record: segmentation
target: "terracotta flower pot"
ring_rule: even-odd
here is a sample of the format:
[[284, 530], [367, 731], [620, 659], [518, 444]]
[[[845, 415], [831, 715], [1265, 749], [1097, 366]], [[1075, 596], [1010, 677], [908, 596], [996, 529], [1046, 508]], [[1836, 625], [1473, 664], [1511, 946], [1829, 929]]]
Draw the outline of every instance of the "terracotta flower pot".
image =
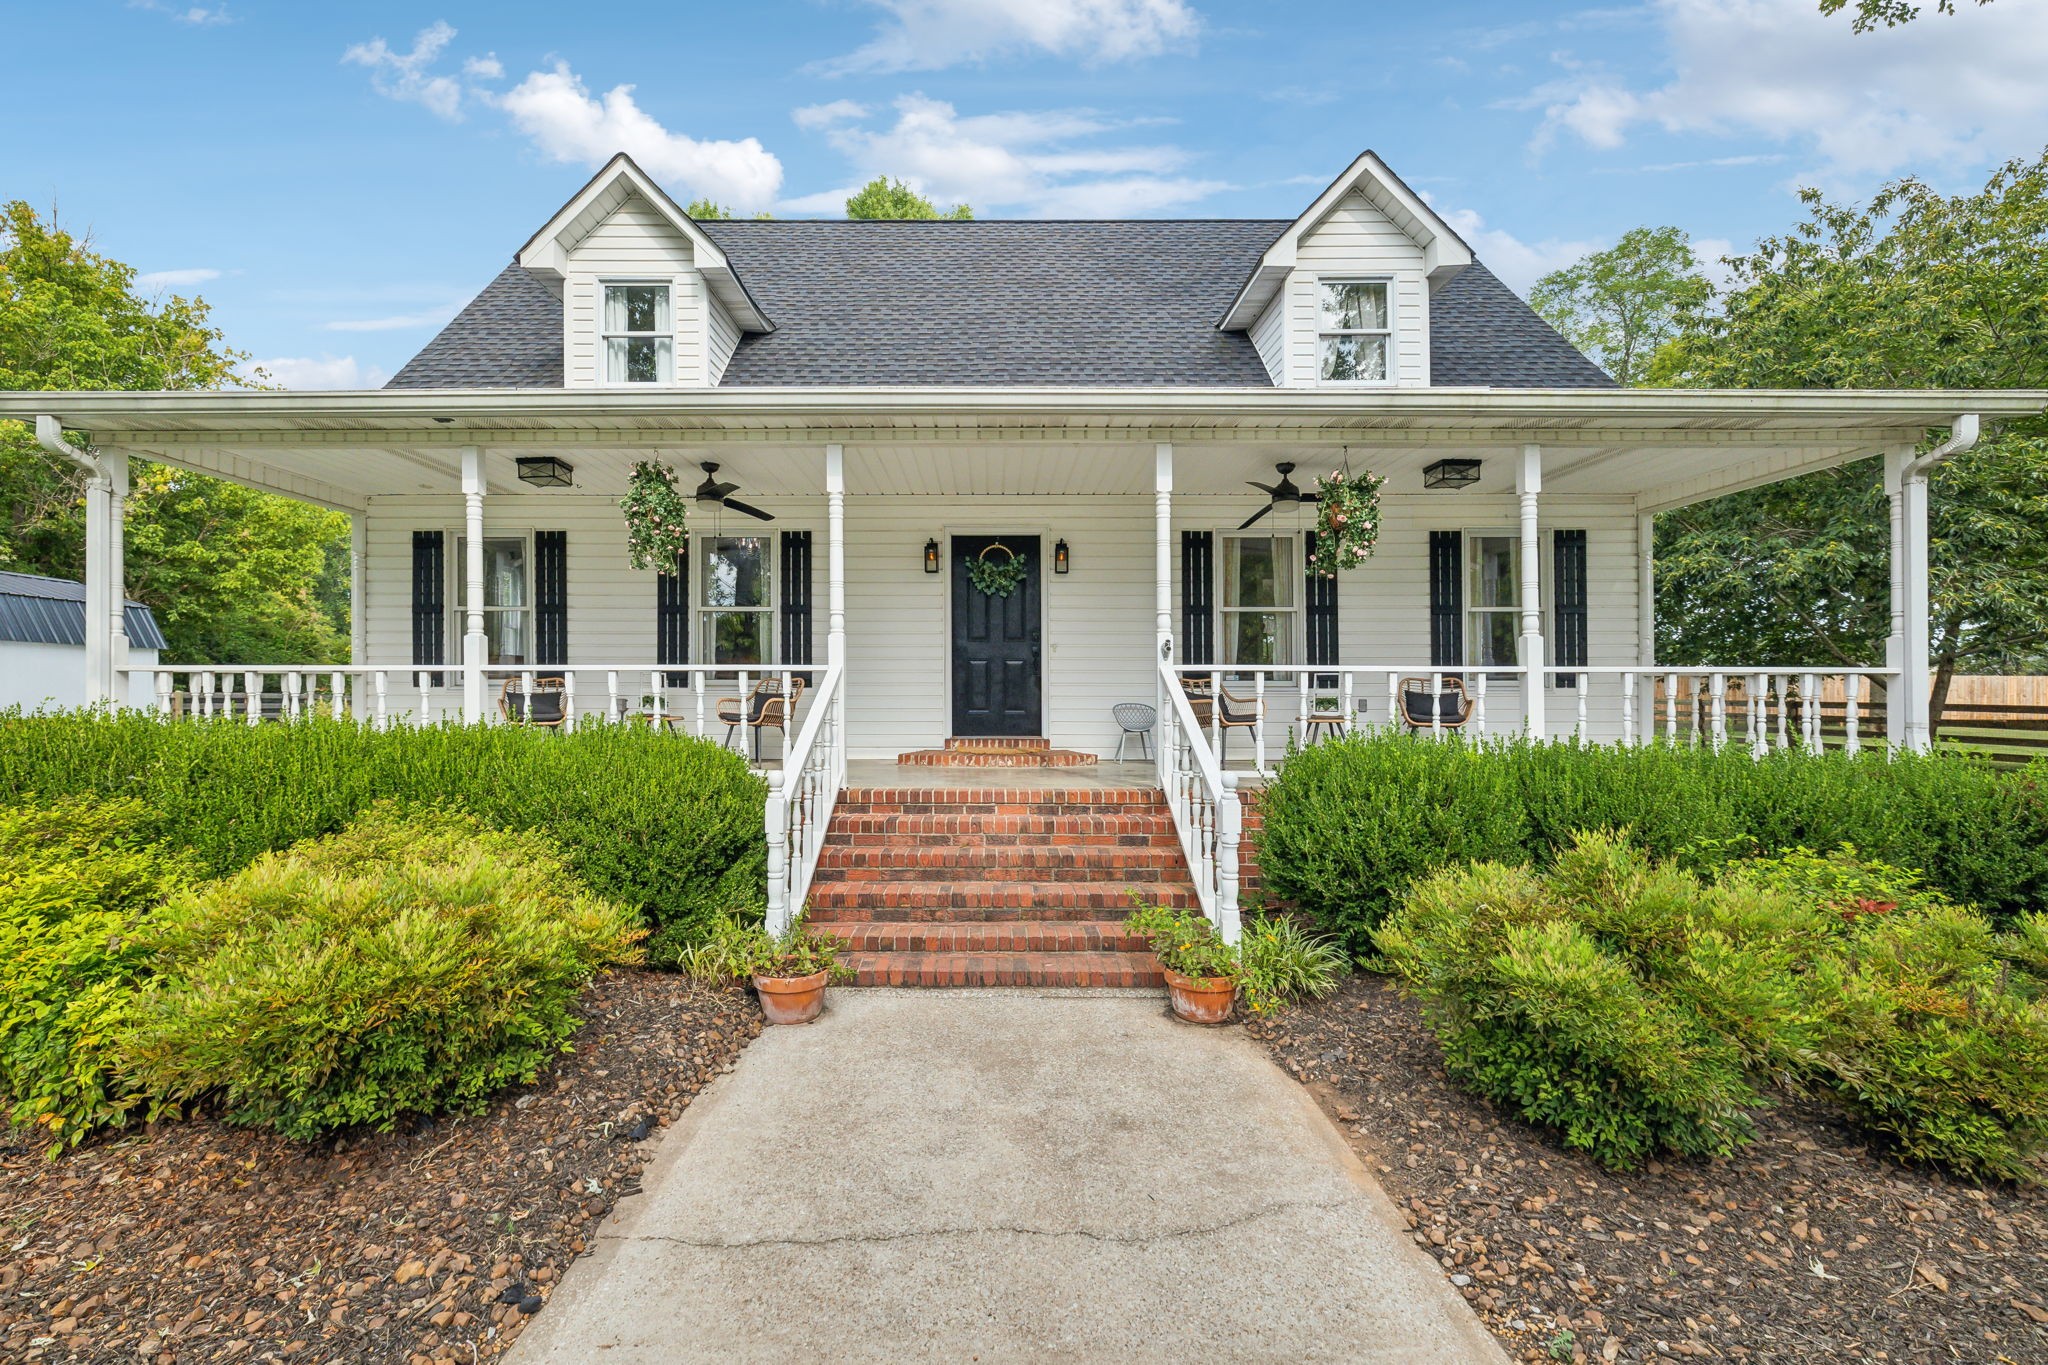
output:
[[1236, 989], [1234, 979], [1228, 977], [1198, 978], [1186, 976], [1169, 968], [1164, 970], [1171, 1007], [1177, 1016], [1190, 1022], [1212, 1024], [1226, 1022], [1231, 1013]]
[[811, 1022], [821, 1014], [829, 972], [821, 971], [798, 978], [776, 978], [756, 975], [753, 979], [767, 1022], [771, 1024], [802, 1024]]

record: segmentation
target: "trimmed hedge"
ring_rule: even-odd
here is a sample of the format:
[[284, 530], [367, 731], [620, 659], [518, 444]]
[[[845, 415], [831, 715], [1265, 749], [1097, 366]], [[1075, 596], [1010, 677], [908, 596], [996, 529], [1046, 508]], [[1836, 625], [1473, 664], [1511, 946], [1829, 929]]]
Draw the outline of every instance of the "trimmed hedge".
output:
[[594, 726], [566, 736], [513, 727], [397, 727], [381, 733], [347, 721], [314, 718], [259, 726], [223, 719], [166, 723], [141, 714], [79, 714], [0, 716], [0, 805], [81, 796], [138, 798], [160, 819], [167, 838], [191, 853], [204, 875], [228, 876], [267, 852], [337, 832], [377, 800], [453, 806], [502, 828], [541, 830], [564, 851], [571, 868], [596, 894], [640, 909], [655, 932], [647, 947], [652, 961], [668, 962], [719, 914], [760, 906], [765, 888], [764, 787], [738, 755], [713, 744], [635, 727]]
[[1958, 754], [1910, 755], [1777, 752], [1759, 760], [1735, 745], [1721, 751], [1659, 744], [1633, 748], [1514, 741], [1477, 743], [1362, 734], [1293, 754], [1261, 798], [1260, 865], [1268, 893], [1294, 904], [1360, 954], [1411, 882], [1440, 868], [1477, 861], [1546, 862], [1581, 830], [1624, 829], [1649, 853], [1707, 871], [1734, 857], [1852, 844], [1868, 858], [1919, 871], [1930, 886], [2003, 922], [2048, 903], [2048, 805], [2042, 764], [2013, 773]]

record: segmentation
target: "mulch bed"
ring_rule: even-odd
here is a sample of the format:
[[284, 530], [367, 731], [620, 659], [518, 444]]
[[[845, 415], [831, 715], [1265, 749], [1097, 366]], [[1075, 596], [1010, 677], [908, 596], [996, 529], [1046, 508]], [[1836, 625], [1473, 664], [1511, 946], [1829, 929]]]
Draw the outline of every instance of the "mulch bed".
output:
[[1754, 1361], [2048, 1362], [2048, 1192], [1978, 1188], [1891, 1160], [1820, 1106], [1789, 1100], [1761, 1118], [1759, 1140], [1728, 1161], [1655, 1163], [1633, 1175], [1611, 1174], [1535, 1129], [1452, 1087], [1415, 1003], [1389, 981], [1357, 976], [1329, 1000], [1294, 1008], [1250, 1026], [1286, 1068], [1317, 1092], [1433, 1256], [1514, 1357], [1526, 1360], [1640, 1361], [1687, 1357]]
[[418, 1122], [393, 1134], [362, 1133], [312, 1147], [206, 1120], [167, 1124], [92, 1144], [53, 1163], [0, 1128], [0, 1361], [23, 1362], [471, 1361], [500, 1354], [547, 1297], [614, 1201], [636, 1192], [652, 1140], [760, 1031], [759, 1007], [742, 991], [700, 988], [675, 975], [627, 970], [603, 976], [586, 996], [576, 1047], [534, 1086], [504, 1094], [481, 1116]]

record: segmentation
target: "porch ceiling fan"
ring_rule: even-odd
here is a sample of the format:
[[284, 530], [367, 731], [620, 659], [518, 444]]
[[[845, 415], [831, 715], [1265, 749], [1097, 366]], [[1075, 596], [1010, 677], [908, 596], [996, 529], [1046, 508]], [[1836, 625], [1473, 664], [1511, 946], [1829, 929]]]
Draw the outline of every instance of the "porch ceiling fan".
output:
[[1304, 492], [1295, 485], [1290, 476], [1295, 466], [1294, 462], [1278, 462], [1275, 467], [1280, 477], [1276, 485], [1268, 485], [1254, 481], [1247, 481], [1249, 485], [1269, 494], [1269, 502], [1241, 524], [1238, 530], [1246, 529], [1281, 505], [1314, 505], [1320, 500], [1317, 494]]
[[772, 521], [775, 515], [729, 496], [740, 486], [735, 483], [717, 481], [716, 475], [720, 465], [715, 462], [699, 462], [706, 475], [704, 481], [696, 488], [694, 496], [697, 501], [712, 503], [766, 521]]

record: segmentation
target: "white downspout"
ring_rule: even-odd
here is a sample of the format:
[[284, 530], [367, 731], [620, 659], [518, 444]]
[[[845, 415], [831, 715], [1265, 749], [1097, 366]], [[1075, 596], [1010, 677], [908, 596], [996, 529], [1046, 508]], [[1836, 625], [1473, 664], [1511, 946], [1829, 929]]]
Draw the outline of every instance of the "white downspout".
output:
[[126, 700], [116, 695], [115, 674], [126, 655], [125, 595], [122, 589], [122, 540], [117, 519], [126, 490], [126, 459], [111, 462], [66, 442], [61, 422], [52, 415], [37, 415], [35, 426], [38, 441], [45, 451], [71, 462], [87, 475], [87, 516], [85, 562], [85, 689], [87, 704], [116, 703]]
[[1902, 579], [1903, 613], [1899, 667], [1900, 705], [1904, 715], [1904, 744], [1913, 751], [1926, 752], [1931, 746], [1931, 637], [1929, 499], [1928, 475], [1933, 468], [1975, 447], [1981, 435], [1980, 415], [1967, 413], [1956, 416], [1948, 438], [1925, 455], [1904, 460], [1898, 468], [1894, 553], [1895, 569]]

